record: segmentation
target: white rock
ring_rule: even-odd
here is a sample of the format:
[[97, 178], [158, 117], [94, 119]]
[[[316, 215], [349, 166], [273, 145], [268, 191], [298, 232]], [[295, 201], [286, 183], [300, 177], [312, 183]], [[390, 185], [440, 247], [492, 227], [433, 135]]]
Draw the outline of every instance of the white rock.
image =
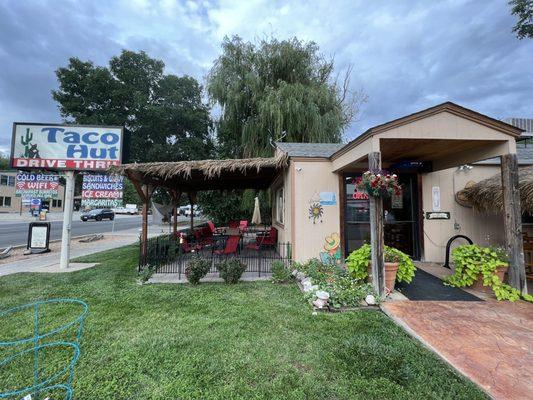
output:
[[314, 316], [318, 315], [318, 312], [314, 311], [315, 312], [312, 312], [313, 317]]
[[325, 300], [329, 300], [330, 296], [328, 292], [319, 290], [318, 292], [317, 290], [315, 294], [318, 299]]
[[313, 301], [313, 304], [316, 308], [321, 309], [327, 304], [327, 300], [319, 299], [315, 299], [317, 300]]
[[372, 295], [370, 294], [365, 297], [365, 302], [369, 305], [375, 305], [376, 303], [375, 297]]

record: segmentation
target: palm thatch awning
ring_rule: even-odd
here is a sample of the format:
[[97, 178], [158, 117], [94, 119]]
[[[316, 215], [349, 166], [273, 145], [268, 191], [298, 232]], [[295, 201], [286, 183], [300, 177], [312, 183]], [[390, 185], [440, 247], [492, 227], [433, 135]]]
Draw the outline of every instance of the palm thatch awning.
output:
[[129, 178], [141, 183], [176, 190], [193, 192], [207, 190], [238, 189], [267, 189], [279, 173], [288, 163], [288, 158], [286, 154], [280, 154], [279, 156], [270, 158], [258, 158], [190, 161], [168, 162], [134, 163], [111, 167], [109, 171], [128, 176]]
[[[490, 178], [481, 181], [460, 191], [457, 195], [465, 200], [469, 204], [473, 206], [476, 211], [484, 213], [492, 213], [503, 212], [503, 200], [501, 175], [497, 174]], [[533, 213], [533, 167], [519, 167], [519, 185], [522, 213]]]

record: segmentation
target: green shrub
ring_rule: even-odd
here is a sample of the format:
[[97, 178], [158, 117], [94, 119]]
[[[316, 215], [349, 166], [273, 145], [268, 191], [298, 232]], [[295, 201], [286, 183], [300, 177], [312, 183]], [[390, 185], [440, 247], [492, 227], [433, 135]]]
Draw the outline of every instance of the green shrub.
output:
[[[346, 260], [347, 269], [353, 279], [360, 280], [365, 280], [368, 276], [368, 268], [371, 258], [371, 248], [369, 244], [365, 244], [350, 254]], [[415, 275], [416, 268], [408, 255], [397, 249], [387, 246], [384, 247], [384, 258], [385, 262], [398, 262], [399, 264], [396, 280], [400, 282], [410, 283]]]
[[272, 281], [275, 283], [285, 283], [291, 281], [293, 277], [292, 276], [291, 271], [287, 268], [283, 262], [279, 261], [274, 261], [271, 268], [272, 270]]
[[187, 266], [185, 270], [185, 274], [187, 279], [190, 283], [194, 285], [199, 284], [200, 279], [206, 276], [210, 269], [211, 265], [210, 261], [199, 256], [194, 256]]
[[146, 265], [138, 274], [138, 276], [141, 282], [144, 283], [148, 281], [152, 276], [155, 271], [155, 267], [150, 265]]
[[303, 273], [312, 280], [314, 284], [326, 283], [332, 279], [336, 275], [345, 275], [345, 270], [341, 267], [337, 265], [331, 264], [324, 264], [319, 260], [314, 258], [303, 264], [295, 264], [295, 268]]
[[237, 259], [231, 259], [223, 262], [217, 265], [217, 269], [219, 270], [221, 278], [227, 283], [232, 284], [236, 284], [240, 279], [242, 275], [245, 271], [247, 267], [246, 264]]
[[336, 279], [328, 285], [320, 285], [320, 289], [325, 291], [330, 294], [329, 302], [333, 308], [350, 307], [356, 307], [360, 305], [361, 301], [365, 299], [367, 295], [371, 294], [375, 296], [376, 302], [379, 301], [379, 296], [375, 295], [371, 284], [366, 283], [362, 283], [348, 276], [344, 276]]
[[[452, 259], [455, 265], [455, 269], [454, 274], [447, 277], [444, 283], [457, 287], [465, 287], [470, 286], [481, 276], [483, 279], [483, 285], [491, 287], [497, 299], [502, 300], [517, 301], [521, 296], [520, 291], [502, 282], [498, 277], [496, 271], [499, 266], [508, 265], [507, 256], [503, 249], [488, 247], [484, 248], [477, 245], [460, 245], [452, 251]], [[530, 296], [524, 295], [524, 300], [529, 301], [533, 300]]]

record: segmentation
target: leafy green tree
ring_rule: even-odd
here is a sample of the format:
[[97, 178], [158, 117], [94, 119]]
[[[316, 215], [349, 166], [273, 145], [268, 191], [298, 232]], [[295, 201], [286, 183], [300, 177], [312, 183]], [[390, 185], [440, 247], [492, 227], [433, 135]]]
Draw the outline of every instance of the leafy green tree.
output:
[[221, 114], [217, 126], [217, 136], [222, 157], [248, 157], [272, 155], [271, 139], [297, 142], [341, 142], [343, 131], [355, 115], [360, 96], [348, 92], [349, 72], [341, 84], [332, 79], [333, 61], [325, 59], [314, 42], [305, 42], [295, 39], [279, 41], [275, 39], [263, 40], [256, 45], [237, 37], [225, 38], [222, 44], [222, 54], [215, 62], [207, 77], [207, 89], [210, 100], [221, 108]]
[[[365, 97], [359, 93], [352, 93], [348, 91], [350, 70], [340, 82], [333, 79], [333, 61], [323, 58], [316, 43], [302, 41], [295, 38], [281, 41], [275, 39], [263, 40], [256, 44], [244, 41], [237, 37], [225, 38], [222, 44], [222, 55], [216, 60], [207, 77], [207, 91], [212, 104], [219, 106], [221, 110], [220, 118], [217, 122], [218, 153], [221, 158], [267, 156], [273, 153], [272, 141], [279, 140], [297, 142], [341, 142], [343, 131], [355, 115], [360, 101]], [[200, 197], [200, 204], [204, 212], [217, 221], [226, 222], [230, 219], [251, 218], [256, 191], [229, 191], [222, 196], [217, 192], [207, 192]], [[268, 192], [260, 192], [263, 219], [270, 219], [270, 197]]]
[[533, 38], [533, 0], [512, 0], [508, 2], [512, 7], [512, 14], [518, 17], [518, 21], [513, 29], [519, 39], [528, 38]]
[[76, 58], [70, 58], [68, 66], [59, 68], [56, 72], [59, 83], [59, 89], [52, 92], [53, 98], [58, 102], [61, 115], [68, 121], [81, 124], [94, 124], [123, 125], [131, 134], [130, 161], [140, 162], [153, 161], [171, 161], [208, 158], [212, 155], [214, 148], [210, 132], [211, 124], [208, 106], [202, 102], [202, 87], [194, 78], [187, 76], [180, 77], [164, 73], [164, 65], [163, 61], [150, 58], [145, 52], [135, 52], [124, 50], [120, 55], [111, 58], [108, 67], [95, 66], [91, 61], [84, 62]]
[[9, 158], [1, 153], [0, 154], [0, 170], [6, 170], [10, 169], [10, 165]]
[[134, 187], [132, 182], [127, 178], [125, 178], [124, 181], [123, 200], [124, 204], [137, 204], [138, 206], [142, 206], [142, 202], [137, 192]]

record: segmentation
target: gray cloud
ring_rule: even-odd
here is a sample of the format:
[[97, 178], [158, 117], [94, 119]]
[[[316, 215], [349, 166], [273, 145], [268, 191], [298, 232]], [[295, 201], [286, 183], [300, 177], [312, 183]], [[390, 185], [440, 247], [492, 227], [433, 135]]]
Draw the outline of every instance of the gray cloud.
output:
[[517, 40], [511, 31], [514, 21], [505, 2], [499, 0], [487, 1], [452, 0], [439, 2], [405, 0], [392, 2], [342, 1], [291, 2], [264, 0], [236, 1], [230, 0], [182, 2], [140, 0], [76, 2], [67, 0], [50, 2], [0, 0], [0, 151], [8, 150], [12, 121], [61, 121], [49, 91], [57, 87], [54, 70], [68, 62], [68, 58], [74, 56], [103, 65], [123, 48], [147, 51], [150, 55], [165, 60], [168, 72], [191, 75], [201, 80], [220, 51], [220, 42], [225, 35], [238, 34], [249, 41], [271, 35], [281, 38], [296, 36], [303, 39], [316, 41], [325, 55], [335, 57], [337, 72], [345, 71], [350, 64], [354, 66], [351, 89], [363, 88], [369, 97], [359, 117], [346, 132], [347, 139], [354, 137], [370, 126], [449, 100], [497, 118], [509, 116], [532, 116], [533, 60], [533, 40]]

